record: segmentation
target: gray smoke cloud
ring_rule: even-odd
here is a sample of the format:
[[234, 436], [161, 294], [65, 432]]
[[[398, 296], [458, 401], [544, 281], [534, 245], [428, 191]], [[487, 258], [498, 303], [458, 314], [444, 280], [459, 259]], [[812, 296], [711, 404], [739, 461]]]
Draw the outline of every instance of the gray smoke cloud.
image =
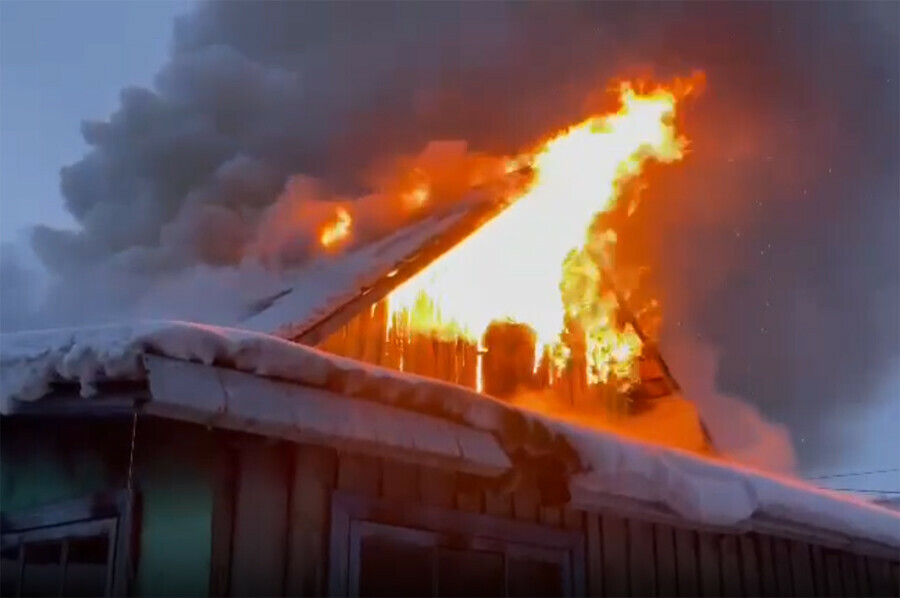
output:
[[[897, 140], [897, 3], [408, 3], [223, 2], [203, 4], [175, 23], [171, 56], [149, 89], [124, 89], [119, 109], [107, 120], [82, 125], [91, 152], [60, 174], [65, 204], [81, 227], [75, 232], [38, 228], [32, 246], [57, 282], [40, 319], [43, 325], [73, 324], [137, 313], [215, 321], [233, 319], [232, 291], [271, 284], [272, 273], [247, 260], [269, 236], [266, 223], [302, 187], [312, 205], [369, 194], [386, 159], [419, 153], [433, 139], [463, 139], [470, 150], [499, 156], [514, 151], [599, 107], [612, 78], [646, 74], [663, 80], [702, 68], [707, 74], [708, 90], [683, 116], [693, 152], [683, 164], [652, 172], [640, 211], [624, 225], [620, 258], [649, 266], [667, 311], [668, 326], [700, 336], [719, 347], [719, 386], [754, 401], [764, 413], [801, 430], [840, 412], [852, 399], [865, 404], [866, 384], [900, 356]], [[839, 449], [805, 444], [800, 456], [808, 462], [829, 458]], [[302, 262], [312, 245], [295, 240], [288, 251], [273, 254]], [[378, 201], [362, 220], [380, 221]], [[305, 211], [317, 226], [321, 209]], [[4, 263], [3, 277], [18, 275]]]

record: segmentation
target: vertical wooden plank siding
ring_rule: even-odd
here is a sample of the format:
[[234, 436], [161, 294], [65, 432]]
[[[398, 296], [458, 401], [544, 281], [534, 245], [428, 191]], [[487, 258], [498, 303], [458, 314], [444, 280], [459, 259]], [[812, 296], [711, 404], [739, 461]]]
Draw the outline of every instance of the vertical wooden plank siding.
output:
[[675, 534], [676, 558], [678, 569], [678, 580], [679, 596], [694, 597], [700, 595], [700, 584], [697, 535], [694, 531], [686, 529], [676, 529]]
[[460, 510], [476, 513], [483, 513], [482, 492], [474, 483], [460, 483], [460, 481], [465, 482], [466, 477], [460, 474], [457, 478], [456, 499], [456, 508]]
[[540, 524], [552, 527], [562, 527], [562, 510], [558, 507], [553, 507], [539, 506], [538, 515], [538, 520]]
[[287, 468], [281, 446], [265, 444], [258, 441], [248, 441], [239, 447], [239, 474], [236, 504], [231, 591], [233, 595], [246, 596], [276, 596], [282, 593], [285, 567], [288, 500]]
[[747, 596], [758, 596], [762, 594], [761, 572], [761, 568], [759, 560], [759, 554], [755, 535], [751, 534], [744, 534], [738, 538], [744, 585], [744, 591]]
[[337, 457], [334, 451], [321, 447], [300, 445], [293, 447], [294, 458], [292, 465], [289, 516], [289, 530], [285, 579], [285, 593], [289, 596], [308, 596], [321, 595], [326, 591], [327, 551], [327, 536], [329, 524], [331, 493], [335, 485]]
[[236, 456], [226, 435], [216, 433], [215, 438], [215, 449], [212, 477], [213, 508], [211, 526], [211, 545], [209, 590], [210, 596], [229, 596], [230, 574], [232, 563], [232, 545], [235, 514], [235, 501], [237, 470]]
[[678, 569], [675, 542], [674, 531], [670, 526], [659, 524], [654, 525], [656, 570], [657, 577], [658, 595], [662, 597], [678, 596]]
[[728, 534], [720, 537], [721, 561], [722, 578], [723, 596], [734, 597], [744, 596], [741, 570], [741, 559], [738, 550], [738, 540], [736, 536]]
[[878, 596], [886, 596], [895, 597], [900, 595], [900, 587], [892, 574], [892, 567], [896, 568], [896, 564], [889, 563], [888, 561], [881, 559], [869, 557], [867, 559], [870, 584], [872, 584], [873, 595]]
[[857, 575], [857, 579], [859, 586], [859, 591], [861, 595], [867, 596], [872, 594], [873, 590], [870, 582], [866, 565], [865, 557], [858, 555], [854, 557]]
[[852, 554], [846, 553], [841, 553], [841, 574], [843, 585], [845, 595], [856, 596], [861, 596], [857, 580], [855, 561]]
[[801, 597], [814, 597], [817, 595], [813, 576], [813, 572], [811, 558], [810, 545], [797, 541], [790, 541], [789, 546], [791, 558], [791, 565], [794, 589], [794, 596]]
[[842, 581], [840, 555], [835, 551], [826, 549], [824, 551], [824, 559], [827, 581], [827, 596], [834, 596], [838, 597], [846, 595], [844, 590]]
[[600, 530], [602, 538], [602, 562], [603, 596], [630, 596], [629, 553], [629, 539], [627, 523], [625, 519], [611, 515], [603, 514], [600, 520]]
[[387, 499], [400, 501], [415, 502], [419, 501], [419, 492], [418, 469], [417, 465], [390, 460], [381, 460], [382, 473], [381, 496]]
[[753, 534], [754, 540], [758, 550], [758, 556], [760, 572], [760, 578], [761, 594], [764, 596], [781, 596], [778, 585], [778, 581], [775, 568], [774, 553], [772, 542], [772, 538], [757, 534]]
[[486, 491], [484, 495], [484, 506], [486, 514], [503, 518], [512, 518], [513, 513], [512, 496], [508, 493], [496, 491]]
[[372, 457], [354, 454], [346, 453], [339, 456], [338, 467], [338, 485], [340, 489], [373, 497], [378, 497], [381, 474], [379, 460]]
[[442, 470], [430, 467], [422, 467], [419, 471], [419, 494], [423, 503], [427, 505], [445, 508], [454, 508], [456, 479], [455, 472]]
[[540, 500], [537, 488], [530, 486], [518, 489], [513, 495], [513, 512], [516, 519], [529, 522], [537, 522]]
[[629, 519], [627, 524], [629, 541], [629, 557], [630, 585], [632, 594], [638, 596], [652, 596], [656, 595], [657, 584], [655, 567], [654, 548], [654, 537], [652, 524], [639, 520]]
[[601, 520], [599, 515], [595, 513], [586, 513], [587, 525], [586, 535], [587, 557], [587, 583], [588, 595], [594, 597], [604, 596], [603, 587], [603, 551], [601, 529]]
[[824, 596], [828, 595], [828, 578], [824, 558], [823, 550], [821, 546], [813, 545], [810, 548], [810, 552], [813, 576], [813, 580], [816, 596]]
[[571, 530], [579, 530], [584, 529], [584, 518], [585, 514], [581, 511], [567, 507], [563, 507], [563, 528]]
[[702, 596], [709, 597], [717, 597], [722, 595], [722, 590], [719, 547], [716, 536], [707, 532], [699, 532], [698, 537], [700, 565], [701, 586]]
[[795, 591], [792, 577], [791, 562], [791, 557], [787, 540], [780, 538], [772, 538], [773, 553], [775, 564], [775, 569], [779, 592], [782, 596], [795, 596]]

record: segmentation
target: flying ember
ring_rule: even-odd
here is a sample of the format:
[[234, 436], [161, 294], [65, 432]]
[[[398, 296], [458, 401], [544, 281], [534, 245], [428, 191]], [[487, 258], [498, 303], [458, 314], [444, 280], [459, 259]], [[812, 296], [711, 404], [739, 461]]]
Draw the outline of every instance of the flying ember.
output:
[[389, 308], [395, 323], [399, 317], [409, 330], [478, 343], [492, 321], [509, 321], [528, 325], [535, 332], [538, 355], [548, 354], [556, 367], [564, 367], [575, 347], [586, 356], [589, 381], [628, 380], [637, 377], [636, 359], [641, 353], [642, 341], [631, 325], [617, 323], [618, 297], [604, 282], [607, 273], [613, 271], [616, 240], [614, 230], [598, 230], [593, 226], [596, 216], [613, 208], [624, 184], [640, 174], [647, 160], [671, 162], [681, 159], [687, 142], [675, 130], [674, 117], [680, 91], [661, 87], [643, 94], [627, 83], [619, 88], [620, 108], [614, 113], [594, 116], [559, 133], [522, 158], [532, 165], [536, 176], [530, 187], [505, 210], [390, 295]]

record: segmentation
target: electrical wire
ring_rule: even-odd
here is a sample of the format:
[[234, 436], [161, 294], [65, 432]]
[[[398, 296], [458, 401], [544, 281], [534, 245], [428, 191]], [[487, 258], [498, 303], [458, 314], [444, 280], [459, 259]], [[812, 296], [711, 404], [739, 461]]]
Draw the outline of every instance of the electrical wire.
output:
[[850, 472], [811, 477], [807, 478], [809, 480], [817, 480], [850, 477], [885, 473], [900, 472], [900, 468], [894, 468], [890, 469], [886, 469], [858, 472]]
[[870, 493], [876, 493], [888, 495], [900, 495], [900, 490], [890, 490], [868, 489], [840, 488], [822, 488], [822, 489], [834, 491], [845, 492]]

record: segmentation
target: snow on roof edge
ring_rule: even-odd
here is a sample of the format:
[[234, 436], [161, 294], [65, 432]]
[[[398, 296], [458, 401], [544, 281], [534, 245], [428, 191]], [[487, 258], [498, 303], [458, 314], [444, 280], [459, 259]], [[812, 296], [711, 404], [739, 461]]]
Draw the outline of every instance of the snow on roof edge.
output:
[[242, 371], [325, 387], [337, 377], [353, 378], [355, 384], [378, 392], [376, 399], [402, 407], [410, 392], [440, 406], [439, 410], [499, 436], [507, 433], [501, 413], [517, 415], [560, 436], [576, 451], [582, 467], [572, 481], [584, 490], [664, 504], [688, 521], [719, 526], [735, 526], [757, 514], [900, 548], [900, 513], [850, 497], [811, 487], [797, 480], [775, 476], [747, 468], [581, 426], [503, 404], [495, 400], [456, 385], [398, 372], [329, 354], [261, 333], [173, 321], [151, 321], [91, 328], [0, 334], [0, 413], [10, 414], [13, 401], [39, 400], [57, 380], [80, 383], [84, 397], [91, 395], [97, 382], [108, 379], [143, 379], [142, 354], [149, 353], [208, 364], [225, 362]]

